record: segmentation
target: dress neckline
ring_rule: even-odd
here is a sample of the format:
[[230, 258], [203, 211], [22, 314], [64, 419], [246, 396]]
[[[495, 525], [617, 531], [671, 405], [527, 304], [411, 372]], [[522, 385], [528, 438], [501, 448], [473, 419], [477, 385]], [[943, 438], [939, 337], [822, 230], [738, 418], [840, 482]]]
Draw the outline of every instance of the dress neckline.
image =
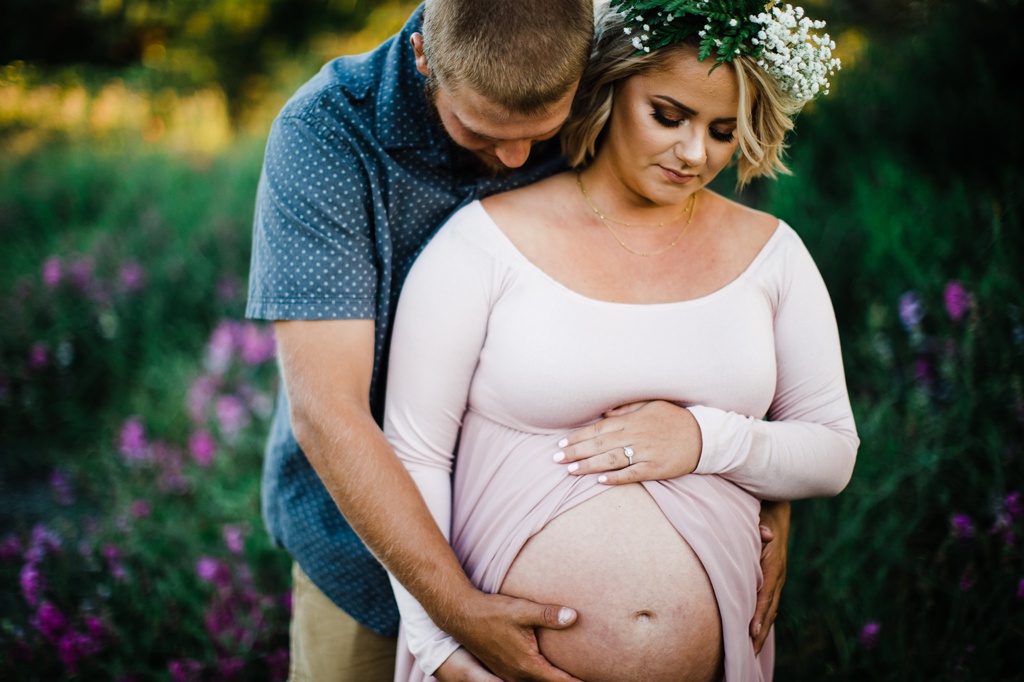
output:
[[780, 219], [771, 235], [752, 260], [735, 278], [716, 290], [695, 298], [655, 303], [631, 303], [610, 301], [585, 295], [563, 284], [537, 265], [525, 255], [499, 226], [479, 200], [475, 200], [469, 205], [483, 214], [485, 226], [496, 233], [500, 245], [525, 266], [527, 270], [566, 295], [594, 305], [651, 309], [700, 305], [714, 300], [725, 295], [751, 276], [767, 258], [789, 226]]

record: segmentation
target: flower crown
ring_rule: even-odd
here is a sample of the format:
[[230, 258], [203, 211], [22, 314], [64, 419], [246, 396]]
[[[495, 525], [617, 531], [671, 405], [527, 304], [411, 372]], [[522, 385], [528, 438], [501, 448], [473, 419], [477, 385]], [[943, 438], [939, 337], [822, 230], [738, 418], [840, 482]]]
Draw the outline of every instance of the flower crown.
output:
[[631, 36], [638, 53], [645, 53], [686, 39], [695, 34], [700, 37], [698, 58], [702, 62], [715, 51], [715, 67], [740, 55], [750, 56], [774, 78], [785, 92], [803, 104], [819, 93], [828, 94], [828, 77], [841, 68], [840, 60], [831, 56], [835, 45], [828, 34], [816, 35], [810, 30], [823, 28], [826, 22], [810, 20], [801, 7], [781, 6], [777, 0], [731, 0], [610, 0], [609, 4], [623, 15], [626, 34]]

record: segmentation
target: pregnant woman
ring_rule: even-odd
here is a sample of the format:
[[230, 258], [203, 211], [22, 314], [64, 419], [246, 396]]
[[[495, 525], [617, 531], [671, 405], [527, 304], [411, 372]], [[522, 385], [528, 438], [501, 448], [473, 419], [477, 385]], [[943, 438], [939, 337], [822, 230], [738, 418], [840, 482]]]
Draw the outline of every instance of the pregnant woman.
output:
[[[640, 0], [617, 0], [615, 9], [599, 8], [595, 53], [563, 137], [573, 170], [517, 191], [474, 202], [455, 214], [424, 251], [406, 281], [393, 335], [385, 430], [471, 578], [482, 590], [575, 607], [579, 621], [568, 630], [538, 632], [540, 650], [552, 663], [582, 680], [766, 680], [772, 678], [773, 643], [756, 656], [748, 632], [760, 576], [759, 501], [837, 494], [851, 478], [858, 442], [847, 394], [834, 315], [820, 274], [796, 233], [782, 221], [725, 199], [706, 187], [733, 160], [741, 182], [785, 171], [779, 156], [794, 113], [820, 89], [833, 66], [828, 38], [815, 38], [801, 11], [746, 1], [688, 2], [672, 14]], [[445, 678], [445, 663], [459, 646], [434, 625], [396, 582], [404, 629], [397, 679]], [[647, 440], [641, 424], [668, 410], [684, 415], [672, 449]]]

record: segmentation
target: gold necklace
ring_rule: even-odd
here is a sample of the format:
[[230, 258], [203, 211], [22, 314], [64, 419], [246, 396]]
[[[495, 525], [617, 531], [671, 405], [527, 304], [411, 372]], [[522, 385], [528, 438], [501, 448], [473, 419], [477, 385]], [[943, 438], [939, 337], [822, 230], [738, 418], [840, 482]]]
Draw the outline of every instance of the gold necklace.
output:
[[[577, 183], [586, 203], [612, 235], [622, 248], [634, 255], [644, 257], [652, 257], [665, 252], [674, 247], [681, 239], [692, 221], [695, 210], [697, 193], [695, 191], [691, 196], [687, 208], [675, 218], [667, 223], [674, 222], [682, 217], [683, 213], [688, 213], [689, 217], [671, 243], [653, 252], [639, 252], [628, 246], [619, 236], [610, 225], [609, 221], [616, 222], [622, 225], [632, 227], [639, 227], [643, 225], [626, 223], [614, 220], [606, 216], [592, 201], [583, 184], [580, 170], [576, 174]], [[663, 227], [667, 221], [663, 221], [652, 227]]]

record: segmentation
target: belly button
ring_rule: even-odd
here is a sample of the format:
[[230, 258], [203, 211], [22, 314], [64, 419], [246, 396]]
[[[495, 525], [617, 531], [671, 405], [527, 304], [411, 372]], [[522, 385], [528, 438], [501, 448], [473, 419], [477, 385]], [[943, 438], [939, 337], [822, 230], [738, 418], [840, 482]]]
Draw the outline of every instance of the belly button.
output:
[[641, 610], [633, 613], [633, 619], [640, 623], [646, 624], [654, 619], [654, 613], [650, 611], [646, 610]]

